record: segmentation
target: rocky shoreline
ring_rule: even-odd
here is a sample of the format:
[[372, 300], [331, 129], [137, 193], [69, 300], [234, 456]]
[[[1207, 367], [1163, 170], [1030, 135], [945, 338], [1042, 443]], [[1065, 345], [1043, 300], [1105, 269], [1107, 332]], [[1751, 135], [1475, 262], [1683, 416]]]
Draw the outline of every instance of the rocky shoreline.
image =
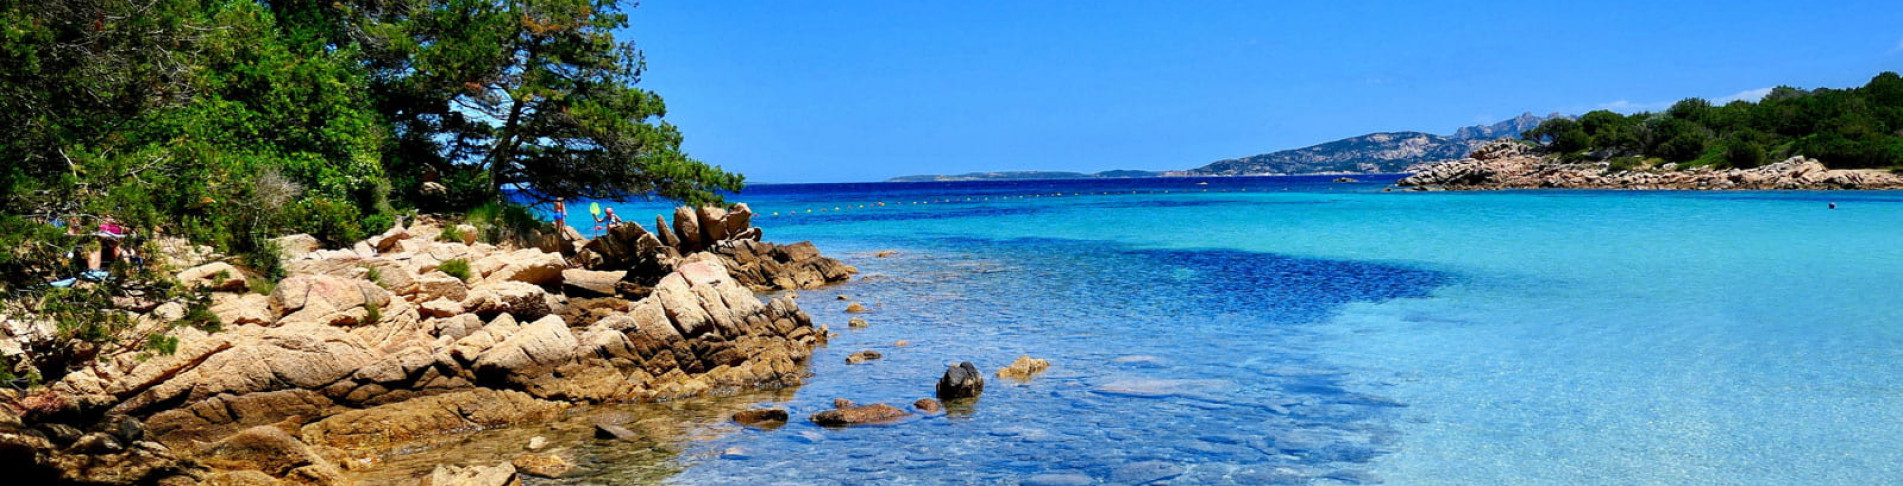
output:
[[[217, 333], [179, 326], [175, 351], [161, 356], [133, 349], [104, 353], [90, 365], [28, 392], [0, 391], [0, 467], [30, 484], [352, 484], [346, 471], [392, 449], [464, 432], [561, 419], [577, 408], [597, 404], [651, 401], [798, 385], [807, 377], [806, 362], [829, 333], [801, 310], [791, 291], [764, 301], [754, 292], [808, 289], [848, 280], [856, 269], [821, 255], [809, 242], [783, 245], [764, 242], [744, 203], [730, 211], [711, 207], [677, 209], [671, 225], [658, 216], [654, 230], [627, 223], [592, 241], [573, 234], [536, 236], [516, 244], [477, 244], [469, 227], [460, 241], [444, 241], [442, 225], [428, 220], [396, 228], [345, 249], [318, 249], [308, 236], [283, 237], [288, 275], [266, 294], [250, 291], [257, 283], [229, 263], [182, 261], [179, 282], [211, 290], [211, 310], [224, 325]], [[560, 457], [472, 468], [440, 467], [425, 480], [432, 484], [505, 484]], [[6, 318], [0, 327], [0, 352], [20, 353], [52, 335], [49, 322]], [[137, 325], [163, 329], [186, 311], [184, 302], [162, 302], [125, 311]]]
[[1670, 190], [1824, 190], [1903, 189], [1903, 175], [1873, 170], [1831, 170], [1816, 160], [1798, 157], [1750, 169], [1629, 170], [1611, 171], [1606, 163], [1566, 163], [1553, 156], [1537, 154], [1517, 141], [1501, 140], [1482, 146], [1466, 158], [1416, 167], [1413, 175], [1400, 180], [1395, 185], [1416, 190], [1490, 190], [1558, 188], [1569, 189]]

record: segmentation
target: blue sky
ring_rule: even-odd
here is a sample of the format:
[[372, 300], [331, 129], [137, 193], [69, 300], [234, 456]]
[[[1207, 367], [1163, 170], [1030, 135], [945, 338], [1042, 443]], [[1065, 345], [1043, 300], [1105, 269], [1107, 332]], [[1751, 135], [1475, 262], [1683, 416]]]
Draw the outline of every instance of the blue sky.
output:
[[876, 181], [899, 175], [1004, 170], [1187, 169], [1220, 159], [1293, 148], [1376, 131], [1452, 132], [1457, 127], [1533, 113], [1658, 109], [1683, 97], [1750, 97], [1776, 85], [1843, 87], [1860, 85], [1881, 71], [1903, 71], [1903, 7], [1894, 0], [1829, 2], [1481, 2], [769, 1], [647, 0], [631, 11], [630, 36], [648, 57], [642, 86], [662, 94], [692, 156], [744, 174], [754, 183]]

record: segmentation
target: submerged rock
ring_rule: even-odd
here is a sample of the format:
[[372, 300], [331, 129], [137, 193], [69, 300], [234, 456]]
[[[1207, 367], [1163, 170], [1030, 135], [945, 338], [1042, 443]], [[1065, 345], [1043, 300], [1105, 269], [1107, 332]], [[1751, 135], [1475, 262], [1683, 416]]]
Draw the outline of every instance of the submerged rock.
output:
[[859, 352], [854, 353], [846, 358], [847, 364], [857, 364], [880, 359], [884, 356], [876, 351], [868, 350], [864, 350]]
[[553, 454], [519, 454], [510, 463], [519, 473], [544, 478], [557, 478], [572, 470], [574, 465], [560, 456]]
[[520, 486], [520, 480], [515, 467], [508, 462], [492, 466], [469, 466], [465, 467], [440, 465], [420, 484], [423, 486]]
[[789, 420], [789, 415], [787, 411], [783, 409], [773, 408], [767, 409], [753, 409], [737, 412], [732, 416], [732, 420], [738, 423], [749, 425], [776, 422], [785, 422]]
[[627, 442], [635, 442], [641, 439], [640, 435], [624, 427], [617, 425], [605, 423], [596, 423], [595, 428], [594, 437], [598, 439], [609, 440], [617, 440]]
[[1033, 376], [1043, 372], [1049, 368], [1050, 364], [1047, 360], [1031, 358], [1027, 355], [1018, 357], [1011, 365], [999, 370], [995, 375], [1001, 378], [1028, 380]]
[[820, 412], [811, 416], [810, 420], [816, 424], [824, 426], [843, 426], [869, 424], [892, 421], [910, 415], [910, 413], [884, 404], [870, 404], [872, 405], [854, 406]]
[[937, 398], [941, 400], [952, 400], [976, 398], [982, 394], [984, 385], [983, 379], [975, 365], [968, 361], [949, 367], [938, 383], [936, 389]]
[[926, 413], [936, 413], [942, 410], [942, 405], [938, 400], [930, 398], [922, 398], [913, 403], [914, 408]]

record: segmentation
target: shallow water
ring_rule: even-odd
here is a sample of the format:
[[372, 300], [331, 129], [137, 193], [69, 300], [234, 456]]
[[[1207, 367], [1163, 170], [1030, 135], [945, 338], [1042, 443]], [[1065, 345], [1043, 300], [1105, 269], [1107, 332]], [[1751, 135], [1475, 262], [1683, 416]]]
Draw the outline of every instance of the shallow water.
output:
[[[796, 420], [770, 431], [707, 422], [675, 459], [680, 484], [789, 484], [1094, 482], [1123, 485], [1161, 479], [1180, 484], [1872, 484], [1903, 482], [1903, 341], [1903, 302], [1894, 297], [1903, 280], [1903, 195], [1888, 193], [1682, 193], [1579, 191], [1468, 193], [1383, 193], [1384, 182], [1332, 184], [1322, 177], [758, 186], [742, 198], [764, 215], [757, 222], [774, 242], [810, 239], [864, 272], [853, 283], [802, 293], [801, 305], [840, 336], [815, 354], [810, 384], [760, 404], [788, 407]], [[1026, 383], [989, 378], [984, 397], [969, 408], [883, 426], [826, 429], [802, 420], [839, 397], [902, 406], [928, 395], [946, 363], [970, 360], [988, 375], [1022, 354], [1051, 360], [1052, 370]], [[867, 304], [870, 328], [848, 329], [843, 308], [852, 301]], [[885, 353], [883, 360], [847, 366], [843, 357], [866, 348]], [[661, 207], [630, 204], [617, 212], [646, 216]]]

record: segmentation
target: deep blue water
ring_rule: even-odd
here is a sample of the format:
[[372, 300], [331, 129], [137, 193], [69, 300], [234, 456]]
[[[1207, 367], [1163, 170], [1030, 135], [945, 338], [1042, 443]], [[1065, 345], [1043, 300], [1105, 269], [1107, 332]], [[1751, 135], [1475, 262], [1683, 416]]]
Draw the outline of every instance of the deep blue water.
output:
[[[1119, 485], [1160, 478], [1176, 484], [1882, 484], [1903, 480], [1903, 301], [1895, 298], [1903, 280], [1903, 198], [1891, 193], [1805, 192], [1698, 193], [1585, 191], [1462, 193], [1381, 192], [1391, 178], [1336, 185], [1331, 176], [756, 186], [737, 198], [753, 206], [770, 241], [810, 240], [863, 271], [853, 283], [801, 293], [801, 305], [840, 336], [815, 353], [811, 381], [782, 403], [797, 419], [774, 431], [710, 424], [709, 439], [688, 445], [675, 481], [684, 484], [1015, 483], [1064, 479]], [[1022, 354], [1051, 360], [1052, 370], [1026, 383], [992, 378], [973, 408], [881, 426], [827, 429], [803, 421], [838, 397], [902, 406], [927, 396], [947, 363], [970, 360], [988, 375]], [[659, 204], [626, 204], [619, 211], [631, 221], [651, 222]], [[844, 306], [864, 302], [870, 327], [849, 330]], [[867, 348], [885, 353], [883, 360], [846, 366], [844, 356]]]

